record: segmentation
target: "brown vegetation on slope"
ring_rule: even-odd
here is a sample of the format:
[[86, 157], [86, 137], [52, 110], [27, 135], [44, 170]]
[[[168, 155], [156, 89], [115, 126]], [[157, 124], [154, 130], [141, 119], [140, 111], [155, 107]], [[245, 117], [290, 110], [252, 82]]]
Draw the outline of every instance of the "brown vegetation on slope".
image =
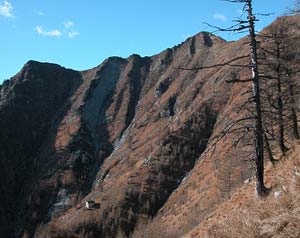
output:
[[[159, 225], [160, 229], [167, 234], [180, 236], [197, 226], [204, 228], [206, 227], [205, 221], [208, 217], [213, 216], [215, 210], [220, 208], [218, 206], [231, 197], [236, 188], [242, 185], [244, 181], [253, 176], [254, 172], [253, 164], [249, 159], [249, 153], [241, 147], [235, 148], [233, 146], [236, 136], [231, 135], [219, 142], [216, 148], [203, 155], [199, 162], [189, 174], [185, 181], [181, 185], [170, 197], [153, 222]], [[284, 27], [287, 27], [285, 33], [294, 39], [299, 37], [299, 32], [293, 29], [299, 29], [299, 16], [293, 17], [281, 18], [272, 25], [264, 30], [261, 34], [268, 34], [269, 31], [282, 27], [282, 21], [285, 22]], [[233, 118], [240, 118], [242, 115], [235, 115], [234, 112], [237, 107], [243, 100], [238, 98], [239, 93], [235, 92], [227, 112], [227, 115], [231, 113]], [[214, 135], [224, 127], [224, 120], [225, 116], [222, 116], [215, 126]], [[287, 129], [286, 138], [293, 133], [286, 116], [285, 120]], [[262, 47], [273, 47], [269, 42], [262, 39]], [[299, 44], [293, 45], [296, 53], [299, 48]], [[153, 225], [147, 226], [142, 225], [143, 229], [146, 230]], [[276, 142], [272, 141], [273, 149], [277, 147]], [[266, 66], [267, 72], [271, 73], [270, 67]], [[300, 84], [295, 77], [295, 85]], [[297, 65], [296, 60], [290, 65]], [[242, 84], [239, 89], [242, 91]], [[210, 152], [214, 154], [209, 156]], [[227, 210], [228, 214], [231, 211]]]
[[[146, 230], [154, 224], [159, 224], [166, 234], [183, 234], [202, 222], [223, 202], [229, 199], [236, 188], [253, 175], [252, 162], [249, 158], [250, 149], [231, 147], [236, 138], [233, 136], [223, 137], [216, 146], [214, 142], [230, 120], [243, 117], [246, 113], [237, 111], [237, 107], [245, 100], [244, 94], [251, 85], [227, 84], [228, 79], [248, 79], [250, 71], [246, 67], [218, 67], [201, 70], [178, 70], [178, 67], [191, 68], [220, 64], [239, 56], [247, 56], [246, 38], [236, 42], [227, 42], [208, 33], [200, 33], [181, 44], [152, 57], [142, 57], [133, 55], [127, 59], [112, 57], [93, 69], [75, 73], [70, 79], [76, 86], [72, 87], [65, 93], [67, 105], [52, 113], [58, 116], [46, 118], [53, 124], [36, 145], [36, 153], [30, 155], [27, 160], [35, 162], [36, 174], [29, 177], [25, 201], [16, 208], [25, 213], [19, 216], [23, 218], [18, 224], [14, 224], [15, 231], [26, 237], [66, 237], [73, 238], [130, 236], [138, 224]], [[93, 200], [101, 206], [96, 209], [86, 209], [84, 205], [86, 200]], [[292, 29], [290, 33], [295, 33], [299, 19], [295, 18], [287, 18]], [[4, 91], [16, 93], [17, 86], [11, 83]], [[43, 106], [48, 94], [41, 93], [39, 103]], [[55, 74], [51, 77], [54, 82], [64, 79], [60, 74]], [[8, 94], [1, 94], [1, 102], [9, 102]], [[19, 103], [12, 100], [12, 110], [18, 109]], [[33, 74], [32, 79], [38, 78], [42, 81], [49, 79]], [[240, 58], [239, 64], [247, 64], [248, 58]], [[153, 218], [153, 222], [146, 227], [142, 224], [147, 222]], [[9, 114], [9, 110], [1, 108], [3, 114]], [[26, 74], [25, 81], [33, 80]], [[38, 115], [36, 110], [29, 115]], [[139, 238], [138, 229], [134, 234]], [[16, 81], [21, 77], [17, 74]]]
[[229, 200], [219, 205], [217, 209], [200, 225], [183, 237], [216, 237], [243, 237], [247, 238], [262, 237], [299, 237], [299, 222], [300, 217], [299, 202], [300, 180], [299, 171], [300, 167], [299, 146], [298, 140], [291, 147], [286, 156], [276, 156], [279, 162], [275, 166], [269, 163], [266, 172], [266, 177], [267, 185], [272, 188], [271, 194], [265, 199], [259, 201], [254, 195], [253, 190], [254, 180], [244, 184], [241, 188], [237, 189]]

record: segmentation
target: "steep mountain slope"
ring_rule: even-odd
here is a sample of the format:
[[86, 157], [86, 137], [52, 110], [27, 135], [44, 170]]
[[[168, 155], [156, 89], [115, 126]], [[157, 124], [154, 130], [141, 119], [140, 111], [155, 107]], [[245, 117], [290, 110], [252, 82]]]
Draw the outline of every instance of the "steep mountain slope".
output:
[[290, 144], [290, 149], [284, 157], [279, 153], [275, 155], [278, 161], [275, 166], [268, 162], [266, 168], [266, 174], [267, 186], [272, 188], [271, 194], [265, 199], [258, 201], [253, 191], [255, 184], [255, 180], [249, 180], [232, 194], [231, 198], [218, 205], [217, 209], [203, 222], [199, 224], [193, 229], [187, 234], [183, 236], [184, 238], [199, 237], [210, 237], [214, 238], [221, 237], [242, 237], [246, 238], [261, 237], [299, 237], [300, 233], [299, 225], [300, 217], [299, 201], [300, 179], [299, 168], [300, 170], [299, 141], [296, 141]]
[[[251, 154], [241, 146], [233, 147], [235, 141], [239, 136], [230, 135], [226, 138], [223, 138], [215, 148], [203, 154], [187, 178], [175, 192], [171, 196], [160, 211], [159, 221], [162, 225], [162, 230], [168, 230], [168, 233], [176, 233], [185, 232], [195, 226], [203, 227], [200, 224], [217, 209], [219, 204], [228, 199], [237, 187], [241, 185], [250, 178], [252, 178], [255, 172], [255, 166], [251, 161]], [[258, 39], [260, 42], [260, 53], [271, 49], [272, 45], [269, 38], [272, 32], [283, 30], [284, 34], [283, 37], [293, 39], [289, 43], [293, 50], [288, 52], [289, 55], [294, 55], [295, 60], [289, 63], [291, 68], [295, 67], [299, 73], [300, 61], [296, 59], [300, 52], [299, 38], [300, 20], [299, 16], [280, 18], [261, 32]], [[236, 113], [238, 106], [231, 105], [241, 105], [245, 100], [243, 96], [247, 90], [246, 84], [240, 85], [240, 92], [233, 94], [232, 102], [229, 100], [225, 108], [224, 108], [233, 119], [241, 118], [241, 112]], [[224, 117], [220, 117], [215, 126], [215, 133], [223, 129], [227, 119]], [[265, 61], [261, 65], [261, 74], [271, 74], [274, 69], [268, 65], [264, 65]], [[300, 82], [298, 74], [297, 72], [293, 82], [296, 92]], [[286, 132], [286, 138], [290, 138], [292, 132], [290, 128]], [[299, 90], [298, 92], [296, 107], [299, 108]], [[273, 149], [276, 152], [278, 144], [274, 142]], [[288, 121], [289, 113], [287, 113], [285, 122], [288, 126]], [[269, 160], [266, 152], [265, 160]], [[263, 88], [270, 86], [262, 84]], [[241, 72], [239, 72], [241, 80]], [[277, 137], [272, 140], [277, 140]], [[271, 181], [266, 180], [267, 183]], [[251, 93], [249, 86], [248, 89]]]
[[4, 82], [1, 88], [0, 107], [0, 125], [1, 131], [0, 142], [1, 164], [0, 169], [1, 179], [0, 183], [1, 193], [0, 197], [1, 207], [0, 216], [2, 220], [0, 224], [0, 233], [5, 235], [12, 234], [12, 229], [19, 225], [19, 218], [23, 217], [23, 211], [19, 208], [25, 206], [24, 198], [28, 193], [28, 184], [37, 172], [34, 158], [38, 152], [47, 133], [56, 126], [56, 121], [61, 120], [62, 115], [69, 106], [69, 98], [81, 82], [81, 77], [79, 73], [75, 71], [65, 69], [57, 65], [49, 64], [43, 64], [33, 61], [29, 61], [24, 67], [21, 72], [14, 77], [9, 81]]
[[[248, 46], [246, 38], [236, 42], [227, 42], [209, 33], [204, 32], [188, 39], [184, 43], [149, 58], [133, 55], [128, 58], [111, 57], [95, 68], [81, 72], [64, 69], [59, 66], [29, 61], [18, 75], [3, 84], [0, 89], [0, 154], [0, 172], [5, 177], [0, 182], [0, 232], [7, 237], [113, 237], [124, 235], [129, 236], [135, 229], [138, 223], [144, 223], [155, 216], [172, 233], [176, 233], [184, 223], [192, 223], [185, 217], [193, 211], [197, 211], [197, 223], [201, 222], [222, 201], [228, 199], [231, 192], [253, 173], [252, 164], [239, 148], [232, 148], [232, 137], [225, 138], [211, 150], [214, 137], [223, 129], [229, 117], [240, 117], [234, 108], [244, 100], [244, 93], [251, 85], [226, 83], [229, 79], [248, 79], [250, 71], [244, 67], [215, 67], [199, 70], [179, 70], [178, 67], [195, 68], [223, 63], [236, 57], [242, 57], [237, 63], [247, 65]], [[300, 17], [290, 17], [291, 29], [297, 29]], [[94, 209], [85, 209], [86, 200], [94, 200], [97, 205]]]

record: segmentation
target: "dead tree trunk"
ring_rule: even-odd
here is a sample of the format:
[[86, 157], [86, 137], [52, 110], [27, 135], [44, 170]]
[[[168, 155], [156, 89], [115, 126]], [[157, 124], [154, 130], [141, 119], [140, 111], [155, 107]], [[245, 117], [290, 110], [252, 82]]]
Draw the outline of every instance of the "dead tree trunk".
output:
[[253, 15], [252, 2], [251, 0], [247, 0], [246, 4], [248, 8], [249, 34], [250, 38], [251, 61], [253, 92], [255, 108], [254, 115], [254, 136], [255, 152], [256, 174], [256, 191], [259, 198], [265, 195], [267, 191], [267, 189], [264, 184], [264, 148], [263, 135], [264, 133], [262, 123], [262, 114], [260, 96], [260, 91], [259, 74], [257, 60], [257, 44], [255, 30], [255, 16]]
[[289, 79], [288, 80], [288, 86], [289, 94], [291, 102], [291, 115], [293, 127], [293, 134], [294, 138], [299, 140], [300, 139], [298, 125], [298, 121], [295, 106], [295, 99], [293, 85], [291, 81], [291, 74], [288, 69], [287, 72], [287, 74]]
[[278, 161], [274, 159], [270, 144], [267, 136], [265, 132], [264, 135], [264, 137], [266, 150], [270, 161], [273, 165]]
[[285, 154], [288, 149], [287, 148], [285, 145], [284, 140], [284, 129], [283, 110], [282, 90], [282, 83], [281, 76], [282, 72], [280, 58], [281, 60], [281, 55], [280, 48], [281, 42], [278, 41], [279, 38], [275, 35], [276, 53], [277, 60], [279, 61], [277, 64], [276, 68], [277, 90], [277, 102], [278, 118], [279, 134], [278, 141], [280, 149], [283, 155]]
[[[252, 75], [251, 79], [247, 80], [240, 80], [236, 79], [228, 82], [252, 82], [253, 90], [253, 99], [248, 101], [254, 102], [254, 108], [253, 117], [251, 114], [251, 118], [244, 118], [244, 120], [253, 119], [253, 125], [250, 129], [254, 128], [254, 147], [255, 153], [254, 157], [256, 165], [256, 189], [258, 197], [266, 195], [269, 190], [265, 187], [264, 182], [264, 135], [262, 115], [262, 111], [260, 91], [259, 73], [258, 66], [257, 43], [255, 31], [255, 21], [258, 21], [253, 14], [252, 4], [252, 0], [223, 0], [225, 1], [235, 3], [241, 3], [245, 4], [244, 8], [248, 13], [248, 19], [246, 20], [239, 19], [237, 24], [233, 26], [226, 29], [213, 26], [211, 26], [215, 28], [220, 31], [240, 32], [246, 29], [250, 30], [249, 31], [250, 43], [250, 55], [251, 63], [250, 67], [252, 71]], [[226, 65], [238, 67], [249, 67], [245, 65], [235, 64], [236, 61], [244, 58], [249, 56], [241, 56], [224, 63], [220, 64], [203, 67], [195, 68], [191, 68], [189, 69], [180, 67], [176, 69], [191, 70], [195, 70], [206, 69], [216, 67], [221, 67]], [[220, 136], [217, 141], [220, 141], [231, 129], [231, 132], [239, 130], [237, 129], [232, 129], [234, 125], [238, 125], [237, 121], [230, 126], [228, 126]], [[210, 26], [212, 25], [206, 24]]]

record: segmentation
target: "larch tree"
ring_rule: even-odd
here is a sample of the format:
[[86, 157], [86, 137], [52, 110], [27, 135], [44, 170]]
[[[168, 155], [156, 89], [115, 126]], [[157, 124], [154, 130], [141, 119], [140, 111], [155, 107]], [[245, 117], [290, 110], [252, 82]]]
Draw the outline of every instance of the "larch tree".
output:
[[238, 31], [242, 31], [248, 29], [249, 33], [250, 43], [250, 58], [251, 62], [250, 66], [252, 73], [251, 77], [253, 90], [253, 101], [254, 105], [253, 118], [253, 123], [254, 135], [253, 135], [255, 151], [256, 177], [256, 190], [258, 197], [262, 197], [267, 194], [268, 190], [265, 186], [264, 179], [264, 135], [262, 115], [262, 109], [261, 104], [259, 70], [257, 48], [258, 43], [256, 39], [255, 24], [257, 20], [253, 12], [252, 0], [225, 0], [233, 3], [243, 3], [245, 12], [247, 12], [247, 20], [238, 20], [239, 26]]
[[[227, 66], [238, 67], [250, 67], [251, 71], [251, 76], [249, 79], [243, 80], [236, 78], [227, 82], [232, 83], [252, 83], [252, 96], [247, 99], [245, 103], [250, 103], [255, 106], [251, 109], [251, 116], [239, 119], [235, 121], [231, 121], [224, 126], [224, 130], [215, 138], [211, 139], [216, 141], [209, 147], [214, 147], [218, 142], [228, 134], [243, 130], [247, 132], [239, 138], [236, 143], [237, 144], [241, 141], [250, 130], [253, 130], [253, 143], [250, 144], [254, 146], [254, 158], [256, 170], [256, 192], [258, 197], [264, 197], [271, 190], [265, 187], [264, 178], [264, 139], [265, 135], [263, 125], [261, 98], [261, 91], [259, 74], [258, 53], [257, 54], [258, 43], [256, 38], [255, 23], [258, 20], [253, 12], [252, 0], [223, 0], [232, 3], [237, 3], [244, 4], [243, 10], [247, 15], [247, 19], [238, 19], [235, 25], [228, 28], [221, 28], [207, 24], [208, 25], [220, 31], [235, 32], [241, 32], [248, 31], [249, 40], [249, 55], [244, 56], [240, 56], [223, 63], [195, 68], [189, 68], [179, 67], [176, 69], [187, 70], [201, 70], [210, 68]], [[250, 65], [239, 64], [238, 61], [249, 57]], [[252, 126], [245, 125], [244, 122], [252, 119]], [[240, 108], [245, 107], [242, 104]], [[272, 155], [270, 159], [272, 161]]]
[[[264, 114], [270, 114], [270, 112], [275, 116], [276, 126], [278, 127], [276, 135], [273, 133], [273, 137], [277, 139], [279, 147], [283, 155], [285, 154], [288, 149], [285, 144], [285, 128], [284, 117], [286, 116], [284, 112], [286, 105], [284, 105], [284, 94], [286, 82], [285, 77], [286, 73], [284, 71], [285, 66], [284, 62], [284, 42], [287, 37], [284, 33], [284, 31], [280, 24], [279, 26], [272, 27], [267, 35], [261, 35], [261, 37], [266, 39], [268, 43], [269, 48], [264, 48], [260, 45], [258, 50], [262, 51], [263, 55], [259, 60], [261, 65], [261, 72], [260, 77], [264, 79], [268, 83], [265, 87], [264, 94], [263, 98], [268, 97], [265, 101], [269, 102], [270, 106], [273, 110], [266, 111], [266, 109], [263, 109]], [[267, 119], [264, 121], [269, 121], [267, 116]], [[268, 126], [274, 127], [274, 125], [270, 125]]]

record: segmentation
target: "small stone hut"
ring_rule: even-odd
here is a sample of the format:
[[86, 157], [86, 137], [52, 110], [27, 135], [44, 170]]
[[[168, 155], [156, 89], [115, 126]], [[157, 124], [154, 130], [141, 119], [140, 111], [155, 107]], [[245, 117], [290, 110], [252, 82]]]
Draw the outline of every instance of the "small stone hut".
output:
[[86, 201], [86, 206], [85, 204], [86, 208], [91, 209], [95, 207], [95, 201], [91, 200], [87, 200], [89, 201]]

